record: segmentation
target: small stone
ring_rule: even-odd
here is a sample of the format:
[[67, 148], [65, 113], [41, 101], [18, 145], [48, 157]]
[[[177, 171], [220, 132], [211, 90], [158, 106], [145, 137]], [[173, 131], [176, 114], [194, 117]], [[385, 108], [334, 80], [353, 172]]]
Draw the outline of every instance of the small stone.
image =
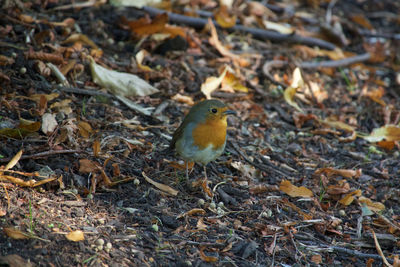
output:
[[340, 211], [339, 209], [339, 215], [343, 217], [344, 216], [346, 216], [346, 214], [345, 210], [341, 209]]
[[104, 247], [101, 245], [99, 245], [95, 248], [99, 251], [103, 250]]
[[20, 73], [21, 74], [25, 74], [27, 70], [25, 67], [21, 67], [19, 71]]
[[134, 181], [134, 185], [138, 186], [140, 184], [140, 180], [136, 178]]
[[223, 202], [219, 202], [218, 205], [219, 208], [223, 208], [224, 207], [224, 203]]
[[159, 228], [157, 224], [153, 224], [152, 227], [152, 229], [156, 232], [160, 231], [159, 230]]
[[103, 218], [99, 218], [98, 221], [98, 223], [104, 225], [105, 223], [105, 219]]

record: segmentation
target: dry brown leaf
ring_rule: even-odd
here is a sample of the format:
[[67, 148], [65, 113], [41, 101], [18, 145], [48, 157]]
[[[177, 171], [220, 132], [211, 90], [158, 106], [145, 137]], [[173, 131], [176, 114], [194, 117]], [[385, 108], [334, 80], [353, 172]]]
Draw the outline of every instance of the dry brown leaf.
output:
[[226, 74], [221, 83], [221, 91], [233, 92], [235, 91], [247, 93], [249, 89], [245, 86], [244, 86], [239, 78], [234, 75], [231, 71], [227, 71]]
[[203, 248], [202, 249], [201, 247], [199, 251], [201, 260], [205, 261], [206, 262], [217, 262], [218, 260], [218, 258], [213, 256], [209, 256], [205, 255], [204, 251], [203, 253]]
[[23, 152], [22, 148], [20, 151], [16, 153], [16, 154], [5, 167], [4, 170], [8, 170], [11, 169], [17, 164], [21, 157]]
[[227, 72], [229, 67], [227, 66], [225, 66], [224, 70], [220, 76], [218, 77], [213, 77], [215, 76], [210, 77], [209, 76], [203, 84], [202, 82], [201, 88], [201, 92], [205, 95], [207, 99], [211, 99], [211, 93], [217, 89], [219, 87]]
[[207, 229], [207, 225], [203, 222], [203, 218], [199, 218], [199, 220], [197, 222], [196, 226], [198, 230], [201, 230], [206, 231]]
[[132, 32], [133, 32], [138, 35], [145, 36], [150, 35], [156, 33], [162, 32], [166, 25], [168, 21], [168, 15], [167, 13], [163, 13], [156, 16], [151, 20], [147, 17], [144, 17], [134, 21], [129, 21], [123, 22], [123, 23], [128, 25]]
[[365, 204], [369, 209], [375, 212], [379, 212], [385, 209], [385, 205], [379, 202], [375, 202], [368, 198], [361, 196], [358, 199], [359, 203]]
[[78, 125], [79, 132], [82, 137], [87, 139], [88, 137], [89, 139], [90, 135], [93, 131], [91, 125], [88, 123], [83, 121], [79, 121], [77, 127]]
[[183, 213], [177, 216], [177, 219], [180, 219], [184, 217], [189, 216], [197, 215], [198, 214], [203, 215], [207, 212], [203, 209], [199, 208], [195, 208], [191, 210]]
[[80, 230], [76, 230], [71, 232], [66, 235], [66, 238], [71, 241], [77, 242], [85, 240], [84, 233]]
[[366, 140], [370, 142], [377, 142], [385, 140], [388, 141], [400, 141], [400, 126], [389, 124], [379, 128], [375, 128], [370, 135], [362, 137]]
[[88, 159], [80, 159], [79, 162], [79, 172], [82, 173], [88, 173], [97, 172], [99, 169], [100, 165], [97, 163]]
[[314, 254], [311, 258], [311, 261], [318, 265], [322, 263], [322, 256], [318, 254], [315, 255]]
[[193, 104], [194, 106], [194, 102], [192, 97], [188, 96], [182, 95], [178, 93], [178, 94], [175, 95], [171, 98], [174, 100], [178, 102], [187, 104], [192, 106]]
[[219, 40], [217, 32], [215, 27], [211, 19], [208, 20], [208, 25], [210, 26], [211, 30], [211, 37], [209, 38], [210, 44], [214, 46], [218, 51], [221, 55], [227, 57], [236, 62], [240, 65], [240, 66], [245, 67], [250, 65], [250, 62], [244, 58], [231, 52], [224, 46], [222, 44]]
[[328, 176], [328, 177], [337, 176], [342, 176], [348, 178], [358, 178], [361, 176], [362, 172], [362, 170], [361, 169], [355, 170], [339, 169], [329, 168], [331, 167], [327, 168], [321, 168], [315, 171], [315, 174], [318, 175], [324, 174]]
[[292, 197], [311, 197], [313, 196], [313, 192], [305, 187], [304, 186], [298, 187], [294, 185], [289, 181], [287, 180], [283, 180], [280, 184], [279, 189]]
[[298, 89], [304, 86], [304, 82], [299, 68], [296, 68], [293, 73], [293, 77], [291, 85], [285, 89], [284, 94], [284, 98], [287, 103], [297, 109], [299, 112], [303, 112], [303, 111], [294, 100], [294, 97]]
[[145, 173], [146, 172], [142, 172], [142, 174], [146, 181], [150, 183], [156, 187], [164, 192], [165, 192], [174, 196], [175, 196], [180, 192], [164, 184], [159, 183], [154, 181], [148, 177]]
[[91, 47], [91, 48], [98, 49], [98, 47], [88, 36], [84, 34], [74, 33], [61, 43], [63, 44], [74, 43], [78, 42], [87, 45]]
[[135, 57], [138, 67], [142, 70], [146, 72], [151, 72], [154, 70], [147, 66], [142, 64], [145, 57], [149, 55], [149, 54], [146, 50], [142, 49], [135, 55]]
[[11, 238], [17, 240], [25, 239], [29, 239], [30, 237], [30, 235], [12, 227], [4, 227], [3, 230], [6, 235]]
[[377, 89], [370, 91], [368, 91], [368, 87], [366, 86], [364, 86], [361, 94], [370, 98], [370, 99], [383, 106], [386, 106], [386, 104], [382, 99], [382, 98], [385, 93], [385, 91], [383, 87], [381, 86]]
[[342, 198], [339, 202], [340, 203], [346, 206], [350, 205], [354, 200], [354, 196], [361, 196], [361, 190], [356, 190], [354, 191], [350, 193], [349, 193]]
[[354, 22], [365, 28], [369, 30], [373, 30], [373, 26], [372, 25], [369, 21], [365, 16], [364, 14], [360, 13], [358, 14], [350, 15], [350, 19]]
[[225, 5], [221, 5], [214, 14], [215, 19], [218, 24], [222, 27], [225, 28], [229, 28], [235, 26], [237, 17], [235, 15], [231, 15], [229, 12], [228, 7]]
[[94, 156], [97, 157], [99, 157], [99, 154], [101, 150], [100, 142], [98, 140], [94, 140], [92, 147]]

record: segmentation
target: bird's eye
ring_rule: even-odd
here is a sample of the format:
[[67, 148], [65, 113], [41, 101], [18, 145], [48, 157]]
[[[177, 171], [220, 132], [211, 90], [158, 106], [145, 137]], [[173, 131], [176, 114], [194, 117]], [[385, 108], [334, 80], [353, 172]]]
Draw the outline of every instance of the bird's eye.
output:
[[217, 110], [218, 109], [215, 108], [211, 109], [211, 112], [215, 114], [216, 112], [217, 114]]

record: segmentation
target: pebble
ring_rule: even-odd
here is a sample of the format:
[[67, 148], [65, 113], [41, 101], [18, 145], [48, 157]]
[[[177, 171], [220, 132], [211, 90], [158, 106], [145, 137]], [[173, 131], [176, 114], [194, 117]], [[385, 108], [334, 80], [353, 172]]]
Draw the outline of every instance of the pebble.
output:
[[344, 216], [346, 216], [346, 214], [345, 210], [341, 209], [340, 211], [339, 209], [339, 215], [343, 217]]

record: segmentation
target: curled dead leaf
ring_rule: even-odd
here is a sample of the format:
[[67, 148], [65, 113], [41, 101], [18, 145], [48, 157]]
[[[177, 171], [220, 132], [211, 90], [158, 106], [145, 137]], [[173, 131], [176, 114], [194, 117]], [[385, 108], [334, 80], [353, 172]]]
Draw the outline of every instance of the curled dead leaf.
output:
[[285, 193], [292, 197], [311, 197], [313, 196], [313, 192], [305, 187], [304, 186], [298, 187], [294, 185], [289, 181], [287, 180], [283, 180], [280, 184], [279, 189]]
[[84, 233], [80, 230], [76, 230], [74, 231], [73, 231], [67, 234], [66, 237], [68, 240], [76, 242], [82, 241], [86, 238], [84, 238]]
[[3, 230], [6, 235], [11, 238], [17, 240], [25, 239], [29, 239], [30, 238], [29, 234], [23, 232], [19, 230], [12, 227], [4, 227]]

